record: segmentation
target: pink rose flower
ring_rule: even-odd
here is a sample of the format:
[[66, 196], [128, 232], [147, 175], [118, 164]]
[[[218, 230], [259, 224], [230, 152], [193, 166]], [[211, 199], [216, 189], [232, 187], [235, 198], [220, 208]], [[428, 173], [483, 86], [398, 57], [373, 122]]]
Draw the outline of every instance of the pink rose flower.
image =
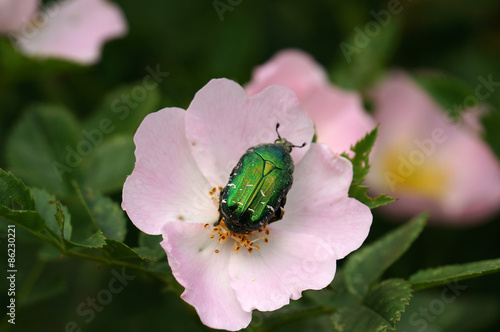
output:
[[317, 142], [328, 144], [332, 150], [339, 153], [350, 151], [350, 147], [362, 138], [375, 127], [375, 121], [364, 111], [361, 98], [357, 93], [344, 90], [334, 86], [329, 82], [326, 71], [310, 56], [299, 50], [290, 49], [279, 52], [269, 61], [254, 70], [252, 80], [246, 87], [246, 91], [251, 96], [274, 84], [286, 86], [295, 92], [304, 108], [313, 120], [316, 127]]
[[2, 0], [12, 3], [16, 2], [16, 5], [11, 4], [11, 21], [24, 24], [16, 24], [16, 29], [11, 32], [10, 36], [14, 39], [17, 46], [22, 53], [31, 56], [60, 58], [84, 64], [93, 64], [99, 60], [103, 44], [108, 40], [122, 36], [126, 33], [127, 25], [122, 13], [117, 4], [104, 0], [65, 0], [43, 8], [37, 13], [31, 12], [31, 17], [26, 17], [33, 2], [23, 2], [22, 10], [18, 9], [22, 1], [16, 0]]
[[[370, 208], [347, 196], [352, 177], [352, 165], [348, 160], [332, 153], [326, 145], [311, 143], [314, 132], [313, 123], [301, 107], [295, 94], [286, 87], [272, 86], [250, 98], [241, 86], [227, 79], [217, 79], [211, 81], [197, 93], [187, 110], [176, 108], [166, 108], [146, 116], [135, 135], [136, 155], [135, 168], [124, 184], [122, 206], [134, 224], [146, 234], [163, 234], [163, 245], [174, 276], [185, 289], [181, 297], [195, 308], [204, 324], [217, 329], [238, 330], [249, 325], [253, 309], [264, 311], [275, 310], [289, 303], [290, 299], [299, 299], [303, 290], [324, 288], [333, 280], [337, 261], [358, 248], [367, 237], [372, 219]], [[291, 155], [295, 163], [294, 182], [287, 196], [286, 213], [282, 219], [256, 232], [237, 235], [228, 231], [223, 224], [214, 226], [219, 217], [219, 192], [227, 183], [232, 169], [248, 148], [266, 142], [273, 142], [277, 137], [275, 128], [280, 122], [280, 135], [295, 144], [307, 143], [305, 147], [292, 149]]]
[[404, 72], [394, 72], [374, 91], [375, 117], [380, 124], [379, 136], [371, 160], [372, 166], [367, 181], [374, 190], [387, 193], [399, 198], [398, 201], [381, 209], [395, 216], [405, 218], [425, 210], [429, 210], [433, 221], [457, 225], [475, 224], [499, 210], [500, 204], [500, 164], [489, 148], [480, 137], [480, 126], [477, 118], [478, 112], [473, 110], [467, 112], [461, 122], [453, 123], [438, 104]]

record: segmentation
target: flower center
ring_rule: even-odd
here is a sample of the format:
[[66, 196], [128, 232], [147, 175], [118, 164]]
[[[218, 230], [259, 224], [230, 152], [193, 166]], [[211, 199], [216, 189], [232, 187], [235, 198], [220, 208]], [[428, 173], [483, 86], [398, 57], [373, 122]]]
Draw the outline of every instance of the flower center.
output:
[[404, 153], [405, 149], [397, 149], [387, 154], [385, 161], [386, 170], [393, 175], [393, 182], [401, 192], [410, 192], [419, 195], [432, 198], [439, 200], [445, 194], [449, 176], [449, 172], [445, 165], [443, 165], [430, 156], [426, 156], [423, 152], [415, 150], [408, 153]]
[[214, 252], [219, 254], [220, 250], [220, 246], [226, 241], [230, 241], [231, 238], [234, 242], [233, 251], [239, 251], [243, 248], [247, 249], [248, 252], [251, 253], [255, 250], [260, 250], [260, 246], [256, 243], [261, 240], [265, 243], [269, 243], [268, 235], [270, 234], [270, 230], [266, 228], [267, 224], [262, 227], [256, 231], [242, 234], [239, 234], [229, 231], [226, 226], [224, 220], [220, 220], [222, 221], [216, 226], [212, 228], [210, 224], [205, 224], [204, 227], [211, 230], [209, 237], [213, 239], [217, 239], [219, 245]]

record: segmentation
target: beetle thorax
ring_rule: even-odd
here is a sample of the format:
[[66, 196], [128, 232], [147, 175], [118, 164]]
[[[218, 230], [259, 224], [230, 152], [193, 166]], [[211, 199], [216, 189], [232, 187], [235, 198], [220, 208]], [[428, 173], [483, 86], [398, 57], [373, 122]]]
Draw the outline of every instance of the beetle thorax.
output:
[[290, 142], [284, 138], [277, 138], [274, 143], [280, 145], [282, 145], [289, 153], [291, 152], [294, 145]]

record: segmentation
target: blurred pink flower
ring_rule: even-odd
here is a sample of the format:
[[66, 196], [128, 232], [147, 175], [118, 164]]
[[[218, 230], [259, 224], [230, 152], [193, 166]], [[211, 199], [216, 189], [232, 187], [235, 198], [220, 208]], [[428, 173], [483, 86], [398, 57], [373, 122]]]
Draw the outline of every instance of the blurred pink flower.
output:
[[[288, 304], [291, 299], [299, 299], [303, 290], [324, 288], [333, 280], [337, 261], [358, 248], [367, 237], [372, 219], [370, 208], [347, 196], [352, 177], [352, 166], [349, 161], [333, 153], [326, 145], [311, 143], [314, 132], [313, 122], [300, 106], [295, 94], [286, 87], [272, 86], [250, 98], [241, 86], [226, 78], [211, 81], [197, 93], [187, 110], [176, 108], [166, 108], [149, 115], [143, 120], [134, 137], [136, 162], [133, 172], [124, 184], [122, 206], [134, 224], [145, 233], [164, 235], [162, 245], [166, 252], [174, 276], [185, 289], [182, 298], [196, 309], [203, 323], [216, 329], [239, 330], [251, 322], [252, 310], [271, 311]], [[308, 142], [304, 148], [296, 148], [291, 153], [295, 164], [294, 183], [287, 196], [286, 213], [282, 220], [268, 225], [264, 231], [237, 235], [228, 231], [222, 223], [217, 227], [212, 226], [218, 220], [219, 191], [227, 183], [231, 170], [249, 147], [276, 139], [275, 124], [280, 123], [280, 135], [292, 142]]]
[[247, 93], [251, 96], [274, 84], [283, 85], [293, 90], [297, 95], [304, 108], [313, 120], [316, 128], [317, 142], [326, 143], [336, 153], [349, 152], [351, 144], [353, 145], [375, 127], [375, 121], [364, 111], [361, 98], [357, 93], [340, 89], [331, 84], [324, 69], [309, 55], [299, 50], [290, 49], [279, 52], [269, 61], [254, 70], [252, 79], [246, 87]]
[[31, 17], [35, 14], [37, 8], [40, 0], [0, 0], [0, 32], [12, 32], [17, 30], [21, 28], [25, 23], [29, 21]]
[[[38, 13], [31, 13], [31, 17], [25, 18], [29, 14], [28, 7], [29, 3], [23, 3], [23, 10], [13, 10], [22, 5], [13, 5], [11, 21], [24, 23], [20, 26], [17, 24], [16, 28], [10, 35], [22, 53], [31, 56], [60, 58], [84, 64], [93, 64], [99, 60], [103, 44], [108, 40], [122, 36], [126, 33], [127, 25], [124, 16], [116, 4], [105, 0], [65, 0], [53, 4], [41, 9]], [[2, 0], [4, 1], [22, 3], [18, 0]]]
[[381, 209], [397, 217], [408, 217], [427, 209], [431, 212], [431, 219], [437, 222], [459, 225], [473, 224], [485, 219], [500, 208], [500, 164], [486, 144], [481, 139], [477, 110], [469, 110], [460, 123], [453, 123], [438, 104], [404, 72], [393, 72], [373, 93], [375, 104], [375, 118], [380, 124], [379, 136], [371, 160], [372, 167], [366, 181], [376, 191], [384, 192], [399, 198], [398, 201]]

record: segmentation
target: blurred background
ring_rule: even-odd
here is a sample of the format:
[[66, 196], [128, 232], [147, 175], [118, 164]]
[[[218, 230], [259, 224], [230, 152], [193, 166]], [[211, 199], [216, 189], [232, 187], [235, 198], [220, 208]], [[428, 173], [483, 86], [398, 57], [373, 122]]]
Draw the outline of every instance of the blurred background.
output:
[[[492, 75], [494, 81], [500, 81], [500, 2], [496, 0], [388, 1], [307, 1], [263, 0], [219, 1], [115, 0], [127, 20], [128, 30], [126, 36], [105, 43], [100, 61], [93, 65], [84, 66], [60, 60], [38, 60], [19, 53], [6, 37], [0, 40], [0, 168], [11, 170], [29, 185], [37, 180], [37, 168], [16, 171], [9, 163], [9, 149], [24, 149], [22, 144], [15, 145], [20, 134], [16, 126], [30, 108], [53, 104], [67, 109], [84, 128], [90, 128], [103, 117], [103, 106], [124, 87], [138, 85], [151, 71], [162, 72], [157, 88], [146, 97], [147, 104], [141, 112], [145, 113], [172, 106], [187, 108], [195, 93], [212, 78], [227, 77], [243, 85], [250, 80], [254, 67], [264, 63], [280, 50], [293, 47], [311, 54], [329, 73], [333, 84], [362, 92], [369, 112], [371, 103], [366, 94], [389, 68], [428, 69], [444, 72], [475, 87], [478, 77]], [[18, 227], [16, 259], [18, 264], [17, 285], [19, 289], [16, 326], [2, 323], [1, 328], [13, 331], [197, 331], [210, 330], [201, 324], [194, 310], [171, 292], [164, 291], [161, 284], [146, 275], [127, 270], [131, 280], [104, 305], [93, 308], [87, 301], [97, 296], [121, 270], [74, 258], [63, 257]], [[398, 331], [498, 331], [500, 327], [500, 290], [498, 274], [459, 283], [467, 287], [450, 303], [441, 302], [443, 287], [417, 292], [397, 327]], [[387, 277], [405, 277], [422, 268], [500, 257], [500, 219], [497, 214], [482, 224], [467, 229], [430, 225], [405, 255], [387, 272]], [[390, 5], [399, 4], [401, 9], [354, 63], [348, 63], [340, 46], [342, 42], [351, 43], [357, 30], [374, 20], [373, 11], [387, 10]], [[395, 228], [396, 223], [374, 210], [375, 219], [367, 243]], [[133, 169], [133, 148], [124, 142], [126, 156], [118, 160], [125, 175]], [[104, 190], [115, 202], [121, 202], [122, 177]], [[138, 231], [128, 220], [125, 242], [132, 247], [137, 246]], [[297, 325], [282, 327], [289, 331], [319, 330], [313, 319]], [[140, 113], [129, 128], [111, 133], [131, 135], [145, 114]], [[5, 237], [6, 222], [0, 222], [2, 233], [0, 259], [6, 262]], [[487, 100], [495, 110], [500, 107], [500, 89]], [[1, 302], [5, 303], [6, 277], [0, 279]], [[488, 131], [490, 143], [499, 137], [494, 128]], [[64, 195], [64, 188], [51, 188], [58, 198]], [[260, 315], [247, 330], [258, 327]]]

